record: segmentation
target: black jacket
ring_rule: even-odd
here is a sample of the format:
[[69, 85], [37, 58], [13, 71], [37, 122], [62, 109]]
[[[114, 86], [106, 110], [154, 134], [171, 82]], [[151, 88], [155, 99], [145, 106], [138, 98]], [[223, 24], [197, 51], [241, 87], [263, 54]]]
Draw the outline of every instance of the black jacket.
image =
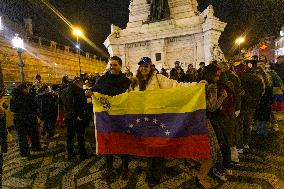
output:
[[66, 119], [77, 119], [78, 117], [81, 119], [85, 119], [87, 115], [87, 101], [86, 97], [84, 93], [84, 90], [72, 83], [70, 83], [66, 88], [61, 91], [60, 95], [60, 99], [62, 103], [64, 106], [64, 115]]
[[0, 143], [2, 150], [2, 152], [5, 152], [3, 153], [7, 152], [7, 133], [8, 135], [6, 125], [6, 118], [4, 113], [4, 116], [0, 116]]
[[114, 75], [109, 72], [107, 72], [107, 73], [97, 80], [96, 84], [93, 86], [92, 91], [111, 96], [115, 96], [126, 92], [128, 90], [131, 83], [130, 79], [127, 78], [122, 72], [118, 75]]
[[37, 106], [37, 110], [38, 116], [42, 119], [44, 119], [48, 117], [53, 116], [53, 117], [57, 115], [57, 100], [55, 96], [54, 96], [50, 93], [39, 93], [35, 98], [35, 99]]
[[260, 79], [256, 76], [253, 74], [249, 72], [245, 73], [239, 74], [239, 77], [241, 81], [241, 86], [245, 93], [241, 98], [241, 107], [242, 111], [250, 110], [251, 109], [255, 109], [258, 104], [260, 99], [262, 95], [263, 89], [263, 85], [261, 79]]
[[17, 89], [13, 91], [12, 97], [10, 103], [10, 107], [11, 111], [15, 113], [16, 117], [18, 115], [36, 115], [37, 113], [37, 108], [34, 97], [30, 94], [20, 93], [22, 92], [17, 91]]

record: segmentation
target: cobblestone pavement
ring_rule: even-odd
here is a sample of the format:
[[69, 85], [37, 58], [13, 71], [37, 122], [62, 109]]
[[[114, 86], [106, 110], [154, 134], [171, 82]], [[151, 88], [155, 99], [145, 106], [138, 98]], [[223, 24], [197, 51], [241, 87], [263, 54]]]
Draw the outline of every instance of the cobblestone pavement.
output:
[[[153, 188], [157, 189], [170, 188], [175, 188], [179, 189], [188, 188], [193, 189], [198, 188], [195, 183], [195, 177], [197, 173], [197, 169], [186, 167], [184, 159], [167, 159], [165, 172], [163, 173], [161, 181], [158, 185], [150, 185], [145, 181], [146, 175], [147, 163], [145, 158], [132, 157], [129, 165], [130, 173], [128, 179], [124, 180], [120, 177], [121, 165], [120, 157], [116, 155], [114, 163], [115, 171], [110, 178], [103, 177], [105, 170], [105, 161], [104, 156], [96, 155], [84, 161], [76, 160], [68, 162], [65, 150], [64, 130], [62, 129], [60, 137], [51, 142], [47, 151], [40, 153], [33, 153], [31, 159], [20, 158], [17, 144], [10, 145], [8, 154], [4, 156], [3, 179], [3, 188], [7, 189], [14, 188], [35, 188], [33, 189], [47, 188], [62, 189], [69, 188], [89, 189], [94, 188], [110, 188], [114, 189], [127, 188], [131, 189], [138, 188]], [[280, 130], [272, 132], [269, 140], [265, 141], [259, 140], [255, 138], [252, 148], [242, 155], [240, 165], [233, 168], [233, 174], [228, 181], [224, 183], [212, 178], [215, 188], [230, 189], [271, 189], [275, 188], [284, 189], [284, 136], [283, 138], [284, 125], [282, 125]], [[94, 135], [89, 133], [87, 147], [89, 152], [95, 152], [95, 145], [89, 141], [94, 141]]]

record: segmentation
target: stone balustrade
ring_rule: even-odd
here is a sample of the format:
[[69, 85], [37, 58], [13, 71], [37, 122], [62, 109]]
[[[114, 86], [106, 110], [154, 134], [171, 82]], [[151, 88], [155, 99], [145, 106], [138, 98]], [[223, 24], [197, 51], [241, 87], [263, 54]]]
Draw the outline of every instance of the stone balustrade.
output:
[[[79, 59], [78, 54], [75, 49], [73, 49], [68, 46], [64, 46], [52, 41], [51, 42], [38, 37], [30, 37], [25, 40], [25, 49], [23, 53], [23, 60], [25, 65], [24, 69], [25, 79], [26, 82], [34, 82], [36, 74], [40, 74], [43, 82], [54, 83], [60, 83], [63, 76], [67, 75], [71, 78], [79, 75]], [[17, 51], [11, 47], [10, 41], [7, 41], [4, 37], [0, 35], [0, 62], [3, 70], [4, 82], [17, 82], [20, 80]], [[95, 55], [91, 55], [88, 53], [82, 53], [81, 51], [80, 56], [81, 73], [86, 73], [90, 74], [95, 73], [103, 73], [106, 66], [106, 62], [97, 59]]]

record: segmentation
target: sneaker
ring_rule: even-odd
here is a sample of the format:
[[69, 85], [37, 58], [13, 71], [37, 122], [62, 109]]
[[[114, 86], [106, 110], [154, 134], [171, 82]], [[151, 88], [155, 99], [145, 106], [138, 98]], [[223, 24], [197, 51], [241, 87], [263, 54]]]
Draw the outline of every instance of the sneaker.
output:
[[227, 179], [224, 174], [223, 174], [219, 172], [218, 172], [216, 168], [213, 168], [213, 174], [222, 181], [226, 182], [227, 180]]
[[249, 149], [249, 145], [247, 144], [245, 144], [244, 147], [244, 149]]
[[241, 149], [237, 149], [238, 153], [243, 153], [243, 149], [239, 148]]
[[51, 138], [55, 139], [59, 137], [61, 135], [57, 134], [56, 134]]
[[226, 175], [231, 176], [233, 175], [233, 171], [230, 169], [225, 169], [224, 171]]

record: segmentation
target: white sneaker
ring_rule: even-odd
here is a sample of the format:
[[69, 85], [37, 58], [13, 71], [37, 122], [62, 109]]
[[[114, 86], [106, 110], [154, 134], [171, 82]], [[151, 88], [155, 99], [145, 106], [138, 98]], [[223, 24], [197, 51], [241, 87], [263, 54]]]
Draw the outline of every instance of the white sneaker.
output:
[[244, 147], [244, 149], [249, 149], [249, 145], [247, 144], [245, 144]]
[[225, 169], [225, 174], [228, 174], [226, 175], [232, 176], [233, 175], [233, 171], [229, 169]]
[[53, 139], [57, 138], [61, 135], [58, 134], [55, 134], [53, 137]]
[[238, 153], [243, 153], [243, 149], [237, 149]]

